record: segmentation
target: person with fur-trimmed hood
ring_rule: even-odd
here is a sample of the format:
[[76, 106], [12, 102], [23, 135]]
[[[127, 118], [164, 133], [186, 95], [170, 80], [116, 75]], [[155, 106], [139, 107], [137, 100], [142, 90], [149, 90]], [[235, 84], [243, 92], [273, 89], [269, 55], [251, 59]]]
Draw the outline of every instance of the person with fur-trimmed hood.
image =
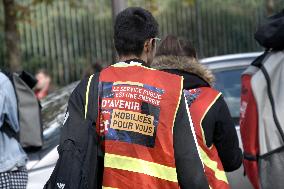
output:
[[157, 50], [156, 56], [151, 66], [156, 69], [163, 70], [170, 73], [179, 75], [184, 77], [183, 85], [185, 94], [196, 133], [200, 151], [199, 150], [205, 168], [205, 172], [211, 188], [216, 189], [214, 188], [222, 189], [229, 188], [229, 184], [226, 177], [225, 171], [228, 172], [234, 171], [240, 167], [242, 162], [242, 152], [239, 147], [239, 143], [236, 131], [226, 103], [223, 98], [221, 93], [212, 88], [215, 79], [213, 73], [198, 62], [195, 49], [194, 48], [189, 41], [170, 35], [169, 34], [161, 43]]

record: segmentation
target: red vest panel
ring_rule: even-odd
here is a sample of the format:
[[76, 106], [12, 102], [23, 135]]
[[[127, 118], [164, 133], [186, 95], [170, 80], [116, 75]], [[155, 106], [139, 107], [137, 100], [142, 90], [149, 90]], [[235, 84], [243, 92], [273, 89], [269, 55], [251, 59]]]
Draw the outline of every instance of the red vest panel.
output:
[[179, 188], [177, 179], [173, 145], [173, 127], [182, 91], [182, 78], [178, 76], [159, 71], [145, 67], [138, 63], [132, 62], [128, 64], [121, 62], [107, 68], [102, 71], [100, 75], [99, 93], [100, 111], [99, 122], [97, 129], [101, 137], [103, 146], [105, 153], [103, 184], [104, 188], [129, 188], [134, 189], [145, 188], [151, 188], [172, 189]]
[[202, 87], [200, 88], [194, 89], [187, 91], [185, 91], [185, 95], [188, 103], [191, 116], [196, 134], [198, 143], [199, 145], [199, 149], [202, 161], [204, 165], [206, 175], [211, 189], [226, 189], [230, 188], [228, 183], [227, 178], [216, 148], [213, 144], [211, 147], [207, 147], [204, 133], [202, 125], [202, 121], [209, 110], [219, 97], [221, 93], [211, 88], [207, 87]]

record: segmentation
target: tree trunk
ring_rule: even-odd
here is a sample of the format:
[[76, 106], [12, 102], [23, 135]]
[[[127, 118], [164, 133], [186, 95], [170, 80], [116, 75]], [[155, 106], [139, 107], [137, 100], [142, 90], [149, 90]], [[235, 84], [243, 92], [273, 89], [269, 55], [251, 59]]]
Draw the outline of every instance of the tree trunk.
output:
[[266, 0], [266, 4], [267, 16], [271, 16], [274, 12], [275, 3], [274, 0]]
[[5, 24], [4, 31], [5, 35], [6, 55], [6, 59], [10, 68], [10, 71], [14, 72], [15, 71], [20, 71], [21, 69], [21, 54], [19, 46], [20, 40], [19, 31], [18, 33], [17, 24], [17, 12], [15, 7], [16, 3], [15, 0], [3, 0], [4, 10], [4, 20]]
[[112, 0], [112, 13], [114, 20], [116, 16], [116, 15], [127, 7], [127, 4], [125, 0]]
[[[127, 3], [126, 0], [112, 0], [112, 12], [113, 24], [115, 21], [115, 19], [118, 13], [125, 9], [127, 7]], [[113, 55], [113, 60], [118, 60], [118, 56], [115, 49], [114, 45], [113, 44], [113, 49], [112, 53], [113, 51], [112, 57]]]

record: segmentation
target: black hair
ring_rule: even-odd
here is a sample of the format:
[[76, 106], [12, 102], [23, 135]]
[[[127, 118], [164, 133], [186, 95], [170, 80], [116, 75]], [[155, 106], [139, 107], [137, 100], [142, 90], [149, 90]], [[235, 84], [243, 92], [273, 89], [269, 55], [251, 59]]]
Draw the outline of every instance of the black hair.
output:
[[156, 37], [158, 34], [158, 24], [157, 22], [150, 12], [142, 8], [136, 7], [130, 7], [119, 13], [116, 18], [114, 28], [114, 41], [115, 47], [119, 55], [129, 55], [133, 54], [139, 57], [142, 53], [145, 41], [148, 39]]

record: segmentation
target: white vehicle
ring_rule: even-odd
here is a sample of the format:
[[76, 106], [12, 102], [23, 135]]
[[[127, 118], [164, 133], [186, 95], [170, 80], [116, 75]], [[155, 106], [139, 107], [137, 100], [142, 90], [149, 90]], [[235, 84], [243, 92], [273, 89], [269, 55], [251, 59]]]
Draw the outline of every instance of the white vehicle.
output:
[[[27, 166], [29, 173], [28, 189], [36, 189], [43, 188], [51, 174], [58, 158], [57, 147], [59, 140], [60, 133], [62, 122], [63, 122], [68, 99], [71, 93], [78, 83], [78, 82], [69, 85], [51, 94], [42, 102], [43, 110], [44, 136], [44, 146], [40, 151], [29, 153], [30, 159]], [[225, 101], [227, 102], [231, 114], [234, 120], [239, 138], [240, 144], [242, 146], [240, 135], [239, 122], [240, 96], [241, 84], [241, 74], [254, 59], [262, 53], [245, 53], [243, 54], [238, 54], [221, 56], [203, 59], [200, 62], [207, 66], [214, 72], [216, 79], [216, 83], [215, 88], [223, 93]], [[231, 173], [228, 173], [228, 179], [232, 189], [252, 189], [252, 187], [248, 180], [244, 175], [243, 166], [237, 170]]]

